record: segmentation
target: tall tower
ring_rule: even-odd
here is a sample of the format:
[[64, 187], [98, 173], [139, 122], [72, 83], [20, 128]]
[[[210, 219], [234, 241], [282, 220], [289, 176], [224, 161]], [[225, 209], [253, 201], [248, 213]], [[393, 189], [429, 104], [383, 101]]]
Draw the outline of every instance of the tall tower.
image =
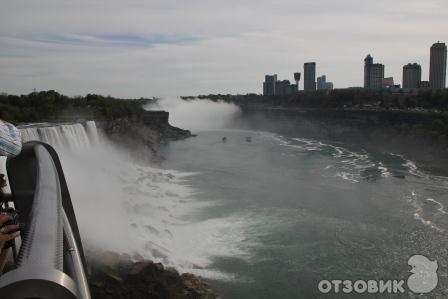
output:
[[263, 84], [263, 95], [266, 96], [274, 96], [276, 95], [277, 83], [277, 74], [273, 74], [275, 75], [266, 75], [265, 77], [265, 81]]
[[416, 63], [411, 64], [411, 62], [403, 67], [403, 83], [402, 81], [403, 88], [410, 89], [415, 89], [420, 88], [421, 84], [421, 76], [422, 70], [420, 65]]
[[371, 89], [381, 89], [383, 84], [382, 83], [382, 82], [384, 78], [384, 66], [383, 64], [375, 63], [374, 65], [372, 56], [370, 54], [365, 58], [364, 73], [364, 88]]
[[294, 77], [297, 87], [297, 91], [299, 91], [299, 82], [301, 78], [301, 74], [300, 72], [296, 72], [295, 74], [294, 72]]
[[307, 91], [315, 91], [316, 89], [316, 63], [314, 62], [309, 62], [304, 64], [304, 90]]
[[429, 80], [431, 89], [444, 89], [446, 85], [446, 77], [447, 55], [447, 46], [443, 43], [437, 42], [432, 45], [430, 51], [430, 76]]
[[364, 88], [370, 88], [370, 84], [371, 78], [370, 79], [371, 72], [371, 68], [373, 64], [373, 59], [371, 55], [370, 54], [363, 60], [365, 61], [364, 68]]

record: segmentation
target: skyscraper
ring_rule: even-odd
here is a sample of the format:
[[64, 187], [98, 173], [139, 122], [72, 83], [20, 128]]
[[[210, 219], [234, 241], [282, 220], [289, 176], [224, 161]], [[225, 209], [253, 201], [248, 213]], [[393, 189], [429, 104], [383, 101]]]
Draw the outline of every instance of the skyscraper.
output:
[[323, 90], [325, 89], [326, 79], [326, 75], [321, 75], [323, 76], [317, 77], [317, 90]]
[[430, 79], [429, 77], [430, 84], [431, 89], [444, 89], [446, 85], [446, 77], [447, 55], [447, 46], [443, 43], [437, 42], [431, 46], [430, 55]]
[[263, 95], [266, 96], [274, 96], [276, 93], [277, 73], [273, 75], [266, 75], [265, 77], [265, 81], [263, 84]]
[[371, 89], [381, 89], [384, 77], [384, 65], [378, 63], [374, 64], [372, 56], [370, 54], [365, 58], [364, 73], [364, 88]]
[[263, 95], [266, 96], [288, 96], [293, 94], [297, 94], [298, 88], [296, 84], [291, 84], [289, 80], [283, 80], [281, 81], [277, 80], [277, 74], [273, 74], [275, 75], [266, 75], [265, 78], [265, 82], [263, 82]]
[[420, 88], [421, 84], [421, 80], [422, 70], [420, 65], [416, 63], [411, 64], [411, 62], [403, 67], [403, 88], [410, 89], [415, 89]]
[[304, 64], [304, 90], [307, 91], [315, 91], [316, 89], [316, 63], [314, 62], [309, 62]]
[[333, 88], [333, 83], [331, 82], [327, 82], [326, 79], [326, 75], [321, 75], [323, 76], [317, 77], [317, 90], [332, 90]]

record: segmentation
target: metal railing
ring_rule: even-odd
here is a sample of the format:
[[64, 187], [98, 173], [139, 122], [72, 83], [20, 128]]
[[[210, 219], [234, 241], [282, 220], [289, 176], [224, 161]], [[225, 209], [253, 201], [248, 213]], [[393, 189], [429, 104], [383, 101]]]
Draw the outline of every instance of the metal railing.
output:
[[12, 200], [24, 227], [21, 234], [21, 242], [15, 264], [15, 268], [0, 276], [0, 298], [74, 298], [91, 299], [85, 269], [85, 260], [82, 245], [70, 196], [60, 162], [56, 152], [51, 146], [40, 142], [30, 142], [25, 144], [20, 155], [14, 158], [7, 158], [7, 169], [12, 195]]

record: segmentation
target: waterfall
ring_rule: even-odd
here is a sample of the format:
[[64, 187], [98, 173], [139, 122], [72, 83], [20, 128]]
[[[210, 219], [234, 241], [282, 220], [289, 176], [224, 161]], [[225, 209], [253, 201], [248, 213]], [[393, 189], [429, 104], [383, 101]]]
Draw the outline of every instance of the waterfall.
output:
[[99, 142], [99, 138], [97, 129], [96, 124], [94, 121], [87, 121], [86, 124], [87, 133], [90, 137], [90, 141], [92, 145], [97, 145]]
[[[191, 217], [211, 204], [204, 201], [197, 201], [194, 195], [196, 191], [187, 184], [187, 178], [196, 174], [156, 168], [142, 162], [137, 162], [130, 153], [118, 148], [99, 132], [94, 121], [90, 121], [83, 124], [37, 124], [20, 127], [24, 141], [38, 140], [52, 145], [58, 152], [70, 192], [83, 242], [88, 255], [106, 250], [127, 254], [135, 259], [145, 258], [177, 268], [181, 272], [190, 272], [209, 277], [219, 277], [227, 275], [204, 268], [211, 264], [214, 256], [236, 256], [240, 250], [236, 247], [230, 247], [227, 239], [230, 223], [240, 223], [226, 218], [218, 219], [196, 220]], [[242, 228], [238, 227], [231, 232], [241, 232]]]
[[90, 148], [94, 145], [98, 144], [99, 140], [97, 129], [94, 121], [89, 121], [84, 124], [79, 123], [71, 124], [38, 124], [31, 126], [24, 126], [20, 127], [22, 137], [24, 142], [31, 141], [41, 141], [49, 144], [57, 148], [63, 147], [74, 151], [85, 150]]

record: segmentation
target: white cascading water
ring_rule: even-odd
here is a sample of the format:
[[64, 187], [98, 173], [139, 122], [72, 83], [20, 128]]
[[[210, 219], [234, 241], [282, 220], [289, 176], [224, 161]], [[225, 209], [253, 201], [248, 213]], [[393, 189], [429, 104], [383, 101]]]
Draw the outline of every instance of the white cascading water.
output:
[[211, 219], [198, 221], [192, 220], [190, 215], [211, 203], [194, 200], [195, 190], [185, 184], [185, 178], [193, 174], [164, 170], [145, 165], [135, 163], [128, 153], [117, 150], [105, 137], [98, 133], [95, 122], [91, 121], [84, 124], [39, 125], [20, 128], [25, 141], [39, 140], [54, 146], [59, 154], [71, 195], [83, 240], [88, 251], [107, 250], [130, 254], [132, 257], [150, 259], [176, 268], [181, 272], [189, 272], [213, 278], [230, 279], [229, 275], [205, 269], [215, 256], [241, 256], [244, 252], [230, 240], [242, 239], [239, 219]]

